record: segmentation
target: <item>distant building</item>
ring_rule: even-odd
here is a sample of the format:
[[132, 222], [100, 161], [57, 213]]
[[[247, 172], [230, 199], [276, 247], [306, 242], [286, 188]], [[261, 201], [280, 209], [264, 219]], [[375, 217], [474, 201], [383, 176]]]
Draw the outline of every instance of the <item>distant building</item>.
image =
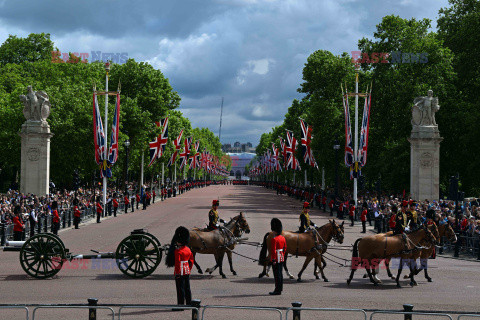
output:
[[233, 145], [233, 146], [229, 143], [223, 144], [222, 147], [223, 152], [228, 153], [255, 153], [255, 149], [252, 144], [252, 143], [249, 142], [245, 143], [241, 143], [237, 141]]
[[236, 178], [240, 178], [245, 175], [245, 166], [249, 164], [251, 161], [256, 155], [255, 153], [249, 153], [243, 152], [245, 153], [227, 153], [230, 157], [232, 161], [232, 168], [230, 172], [230, 176], [234, 176]]

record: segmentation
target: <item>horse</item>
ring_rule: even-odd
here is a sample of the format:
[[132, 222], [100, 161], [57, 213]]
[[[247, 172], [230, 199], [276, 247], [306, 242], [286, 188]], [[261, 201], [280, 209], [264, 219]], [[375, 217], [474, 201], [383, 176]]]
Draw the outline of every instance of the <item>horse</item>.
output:
[[[304, 233], [300, 233], [291, 231], [283, 231], [282, 234], [285, 238], [287, 243], [286, 253], [297, 256], [305, 256], [306, 258], [303, 266], [298, 275], [297, 281], [301, 283], [301, 275], [313, 258], [319, 266], [322, 266], [322, 255], [326, 252], [328, 244], [332, 239], [340, 243], [343, 243], [344, 234], [343, 231], [343, 221], [341, 225], [339, 225], [334, 220], [330, 220], [327, 224]], [[263, 266], [263, 272], [259, 274], [259, 278], [264, 276], [268, 276], [267, 266], [270, 261], [270, 252], [271, 240], [273, 237], [273, 232], [267, 232], [264, 237], [259, 259], [259, 265]], [[288, 254], [287, 256], [286, 254], [284, 266], [288, 276], [293, 279], [293, 277], [288, 271], [286, 267]], [[328, 280], [324, 274], [323, 267], [320, 268], [322, 278], [326, 283]]]
[[[352, 256], [352, 262], [351, 273], [347, 283], [349, 285], [358, 266], [359, 262], [365, 267], [371, 282], [376, 286], [380, 283], [374, 278], [375, 270], [381, 261], [393, 257], [400, 257], [400, 263], [396, 279], [397, 287], [401, 287], [399, 281], [404, 263], [404, 259], [410, 258], [412, 252], [421, 250], [424, 245], [435, 242], [437, 240], [429, 229], [424, 227], [405, 235], [394, 235], [390, 236], [383, 234], [372, 235], [357, 239], [354, 244]], [[409, 285], [414, 286], [414, 275], [411, 271], [410, 277], [411, 281]], [[409, 263], [410, 271], [414, 270]], [[355, 260], [356, 265], [353, 264]]]
[[[425, 248], [420, 251], [420, 256], [419, 256], [421, 264], [421, 268], [414, 270], [416, 276], [423, 269], [424, 271], [424, 275], [428, 282], [433, 282], [432, 278], [428, 274], [428, 264], [427, 262], [434, 252], [434, 248], [433, 246], [429, 248]], [[443, 224], [438, 226], [438, 237], [434, 232], [434, 236], [439, 240], [442, 237], [447, 237], [450, 242], [455, 243], [457, 240], [456, 234], [450, 224]], [[391, 271], [388, 268], [387, 271]]]
[[[191, 249], [194, 257], [197, 253], [204, 254], [213, 254], [217, 265], [205, 271], [211, 274], [218, 266], [220, 275], [224, 278], [227, 278], [222, 269], [223, 259], [226, 252], [229, 262], [230, 270], [234, 276], [237, 272], [233, 269], [232, 262], [232, 251], [236, 244], [236, 238], [239, 238], [244, 232], [249, 233], [250, 229], [244, 214], [241, 211], [240, 214], [232, 218], [221, 228], [210, 231], [203, 231], [197, 228], [190, 229], [190, 239], [189, 246]], [[198, 273], [203, 274], [202, 270], [194, 258], [195, 263]]]
[[[427, 260], [433, 252], [435, 246], [431, 245], [418, 250], [414, 250], [408, 254], [404, 254], [396, 256], [392, 256], [392, 258], [397, 258], [401, 256], [405, 259], [410, 259], [407, 261], [411, 261], [416, 276], [421, 268], [417, 270], [417, 265], [416, 263], [417, 259], [421, 258], [423, 252], [428, 252], [431, 254], [427, 258]], [[437, 241], [440, 239], [440, 234], [436, 224], [430, 224], [426, 226], [432, 233], [434, 237]], [[385, 259], [385, 265], [388, 275], [391, 279], [395, 279], [391, 272], [390, 267], [390, 259]], [[374, 277], [377, 282], [381, 283], [381, 280], [377, 277], [379, 268], [377, 267]], [[390, 231], [384, 234], [387, 236], [392, 236], [394, 231]], [[405, 275], [403, 279], [411, 278], [411, 275]], [[425, 262], [422, 258], [421, 262], [422, 269]], [[364, 279], [368, 276], [366, 272], [363, 277]], [[413, 280], [415, 286], [417, 284], [415, 280]], [[439, 244], [437, 242], [432, 244]]]

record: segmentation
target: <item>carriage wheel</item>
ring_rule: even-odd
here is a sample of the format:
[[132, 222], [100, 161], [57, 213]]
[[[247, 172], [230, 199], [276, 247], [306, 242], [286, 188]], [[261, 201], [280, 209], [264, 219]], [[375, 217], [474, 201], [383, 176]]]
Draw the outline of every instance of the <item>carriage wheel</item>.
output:
[[161, 260], [161, 252], [155, 240], [150, 236], [143, 234], [132, 234], [121, 241], [116, 250], [116, 261], [121, 272], [128, 276], [135, 278], [142, 278], [147, 276], [154, 272]]
[[149, 236], [154, 240], [157, 245], [159, 249], [159, 261], [158, 263], [160, 264], [162, 260], [163, 254], [163, 249], [160, 242], [157, 237], [150, 233], [145, 233], [145, 235]]
[[66, 258], [65, 253], [65, 249], [62, 241], [57, 237], [51, 234], [43, 233], [45, 234], [39, 234], [32, 237], [27, 240], [22, 247], [20, 253], [20, 262], [23, 269], [30, 276], [41, 279], [50, 278], [57, 274], [60, 270]]

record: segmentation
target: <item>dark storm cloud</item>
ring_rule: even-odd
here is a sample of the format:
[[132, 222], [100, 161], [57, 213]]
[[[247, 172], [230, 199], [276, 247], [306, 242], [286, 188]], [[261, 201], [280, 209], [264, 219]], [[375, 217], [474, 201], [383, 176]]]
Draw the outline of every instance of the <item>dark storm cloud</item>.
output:
[[439, 8], [447, 6], [447, 0], [381, 0], [368, 1], [342, 0], [226, 0], [202, 1], [187, 0], [177, 1], [83, 1], [79, 2], [55, 1], [0, 1], [0, 42], [12, 33], [24, 36], [31, 32], [50, 32], [55, 43], [61, 51], [82, 52], [97, 50], [104, 52], [128, 52], [129, 57], [148, 62], [162, 71], [182, 98], [180, 110], [191, 120], [193, 126], [209, 128], [218, 134], [221, 97], [225, 98], [222, 129], [222, 142], [249, 141], [256, 144], [261, 134], [282, 123], [285, 114], [294, 99], [301, 99], [302, 95], [296, 91], [302, 82], [302, 70], [309, 55], [320, 48], [338, 54], [357, 50], [357, 41], [363, 37], [372, 38], [375, 27], [385, 15], [394, 14], [404, 18], [437, 18]]

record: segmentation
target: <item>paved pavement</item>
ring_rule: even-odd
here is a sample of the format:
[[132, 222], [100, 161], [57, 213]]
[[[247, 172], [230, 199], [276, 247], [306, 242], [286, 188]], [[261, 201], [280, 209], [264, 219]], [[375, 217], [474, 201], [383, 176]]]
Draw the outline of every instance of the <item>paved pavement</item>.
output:
[[[410, 287], [405, 279], [402, 288], [396, 288], [393, 280], [387, 279], [385, 271], [381, 271], [380, 278], [385, 282], [376, 288], [357, 272], [350, 286], [346, 284], [350, 268], [340, 267], [329, 261], [325, 272], [330, 282], [326, 283], [313, 277], [313, 263], [304, 271], [302, 283], [289, 279], [285, 280], [283, 296], [269, 296], [268, 292], [274, 289], [273, 277], [258, 279], [261, 268], [254, 262], [234, 254], [234, 267], [238, 275], [232, 276], [225, 257], [224, 268], [227, 279], [222, 279], [217, 271], [210, 275], [200, 275], [194, 270], [191, 280], [193, 297], [201, 300], [202, 304], [289, 307], [293, 301], [301, 301], [305, 307], [329, 307], [401, 309], [402, 304], [413, 304], [417, 310], [442, 310], [479, 311], [480, 285], [480, 264], [474, 261], [455, 260], [441, 257], [430, 261], [430, 275], [434, 281], [428, 284], [422, 275], [417, 277], [418, 286]], [[91, 224], [78, 230], [67, 229], [59, 234], [70, 252], [88, 254], [91, 248], [102, 252], [115, 251], [118, 244], [132, 229], [145, 228], [158, 237], [162, 245], [169, 242], [176, 227], [182, 225], [190, 228], [195, 226], [203, 227], [208, 218], [208, 213], [212, 199], [220, 199], [219, 215], [226, 220], [242, 211], [247, 213], [247, 220], [252, 231], [248, 236], [250, 241], [260, 242], [269, 228], [270, 219], [275, 216], [282, 220], [285, 230], [296, 230], [299, 223], [298, 217], [301, 210], [301, 202], [286, 196], [277, 196], [274, 191], [255, 186], [211, 186], [203, 189], [196, 189], [178, 197], [155, 203], [145, 211], [141, 210], [105, 220], [100, 224]], [[98, 298], [100, 303], [176, 304], [173, 269], [167, 269], [163, 261], [154, 274], [144, 279], [130, 279], [114, 268], [112, 261], [107, 261], [101, 265], [90, 262], [85, 269], [63, 268], [54, 279], [42, 280], [32, 279], [23, 272], [16, 252], [0, 252], [0, 303], [85, 303], [88, 297]], [[127, 319], [162, 318], [169, 319], [188, 318], [187, 313], [137, 311], [128, 311]], [[218, 318], [225, 315], [232, 319], [251, 319], [255, 313], [209, 310], [205, 312]], [[361, 226], [349, 227], [346, 220], [344, 245], [351, 245], [361, 234]], [[252, 246], [241, 245], [235, 250], [240, 254], [254, 258], [258, 257], [260, 249]], [[329, 218], [327, 214], [315, 209], [311, 211], [312, 220], [318, 225], [325, 224]], [[197, 255], [197, 260], [204, 270], [214, 265], [213, 256]], [[300, 269], [304, 259], [291, 257], [288, 262], [290, 271], [295, 275]], [[350, 251], [332, 250], [333, 246], [328, 250], [342, 258], [348, 259], [351, 255]], [[67, 318], [77, 319], [80, 311], [69, 312]], [[54, 316], [52, 311], [41, 310], [42, 315]], [[302, 320], [315, 315], [306, 313]], [[345, 314], [335, 318], [348, 319]]]

